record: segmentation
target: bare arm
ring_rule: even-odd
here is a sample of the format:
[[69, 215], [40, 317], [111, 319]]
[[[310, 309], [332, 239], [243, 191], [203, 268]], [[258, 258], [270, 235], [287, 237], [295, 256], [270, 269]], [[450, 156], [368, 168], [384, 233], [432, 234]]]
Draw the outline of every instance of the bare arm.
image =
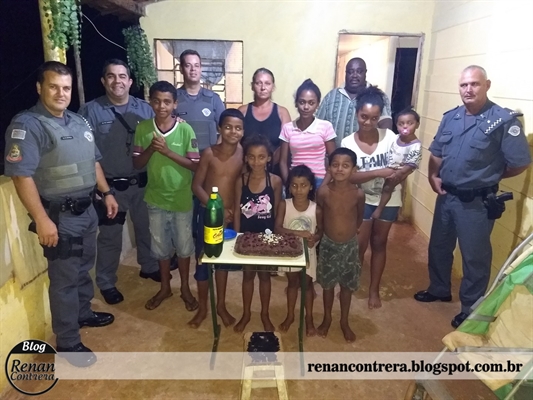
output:
[[285, 124], [292, 121], [289, 113], [287, 109], [284, 107], [278, 105], [278, 113], [281, 120], [282, 126]]
[[207, 175], [208, 167], [213, 155], [211, 148], [208, 148], [203, 151], [198, 167], [195, 172], [192, 184], [192, 190], [194, 194], [200, 201], [205, 207], [209, 199], [209, 194], [204, 190], [203, 185], [205, 181]]
[[514, 168], [507, 166], [506, 169], [502, 175], [502, 179], [513, 177], [518, 175], [525, 171], [529, 166], [529, 164], [521, 167], [514, 167]]
[[44, 246], [54, 247], [57, 246], [58, 240], [58, 234], [57, 227], [48, 216], [41, 202], [39, 194], [33, 178], [30, 176], [13, 176], [12, 179], [18, 195], [22, 203], [32, 217], [36, 224], [36, 229], [40, 244]]
[[281, 141], [280, 153], [280, 166], [281, 176], [284, 183], [286, 184], [288, 177], [289, 167], [288, 163], [289, 147], [289, 143], [285, 142], [286, 141]]
[[370, 171], [354, 171], [350, 178], [350, 183], [359, 184], [367, 182], [372, 180], [376, 178], [386, 178], [393, 174], [394, 170], [390, 168], [381, 168], [383, 169], [378, 169]]
[[240, 202], [242, 191], [242, 179], [237, 179], [235, 185], [235, 191], [234, 208], [233, 223], [234, 229], [236, 232], [240, 232], [240, 223], [241, 213]]
[[428, 177], [429, 183], [433, 191], [438, 194], [443, 195], [447, 193], [442, 188], [442, 181], [439, 175], [440, 168], [442, 164], [442, 158], [434, 156], [432, 153], [430, 156], [428, 167]]
[[135, 169], [141, 169], [145, 167], [151, 157], [155, 152], [155, 151], [151, 146], [147, 148], [144, 151], [138, 155], [134, 154], [133, 159], [133, 164]]
[[241, 106], [237, 109], [245, 116], [247, 111], [248, 105], [246, 104]]
[[274, 212], [276, 216], [277, 212], [277, 209], [280, 205], [282, 201], [282, 186], [283, 184], [281, 179], [278, 175], [270, 174], [270, 177], [274, 191], [274, 201], [275, 207]]
[[317, 204], [316, 209], [317, 230], [316, 231], [314, 235], [314, 242], [316, 243], [322, 238], [323, 234], [323, 216], [322, 207]]
[[356, 225], [359, 232], [359, 229], [361, 225], [362, 225], [364, 213], [365, 203], [365, 194], [363, 190], [362, 189], [358, 189], [357, 198], [357, 220]]
[[412, 165], [404, 165], [402, 168], [396, 171], [390, 176], [386, 179], [383, 188], [383, 192], [392, 192], [397, 185], [404, 181], [408, 176], [414, 172], [416, 168]]

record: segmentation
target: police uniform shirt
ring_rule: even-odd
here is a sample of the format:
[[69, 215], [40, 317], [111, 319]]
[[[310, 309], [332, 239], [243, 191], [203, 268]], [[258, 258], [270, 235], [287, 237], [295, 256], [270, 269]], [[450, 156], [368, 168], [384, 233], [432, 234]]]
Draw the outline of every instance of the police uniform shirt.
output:
[[191, 125], [196, 135], [200, 152], [209, 147], [216, 144], [218, 131], [217, 128], [220, 116], [225, 109], [225, 107], [218, 94], [205, 88], [201, 88], [198, 94], [193, 96], [188, 94], [184, 86], [177, 89], [178, 103], [177, 110], [177, 115]]
[[464, 105], [456, 108], [445, 113], [436, 135], [429, 149], [434, 156], [442, 159], [439, 175], [443, 183], [462, 188], [480, 188], [492, 186], [498, 183], [507, 166], [514, 168], [528, 165], [531, 161], [528, 143], [521, 124], [517, 117], [522, 115], [511, 110], [503, 108], [488, 100], [482, 110], [476, 115], [467, 115]]
[[[34, 175], [40, 163], [41, 157], [51, 151], [56, 145], [60, 146], [62, 143], [54, 143], [54, 140], [46, 133], [39, 120], [32, 115], [26, 112], [22, 112], [14, 117], [6, 132], [5, 171], [5, 176], [21, 176], [30, 177]], [[28, 111], [42, 115], [47, 118], [53, 118], [55, 122], [63, 126], [69, 135], [61, 138], [66, 141], [68, 140], [79, 139], [79, 135], [83, 136], [85, 140], [94, 141], [94, 137], [88, 125], [84, 122], [86, 129], [83, 133], [80, 129], [75, 131], [71, 130], [74, 124], [74, 119], [78, 119], [79, 124], [81, 117], [70, 111], [64, 110], [64, 121], [62, 124], [59, 118], [53, 116], [39, 101], [36, 105], [28, 110]], [[80, 197], [88, 194], [86, 191], [70, 193], [70, 197]], [[95, 145], [95, 161], [99, 161], [102, 157], [97, 147]]]
[[[132, 157], [133, 147], [133, 138], [136, 127], [141, 121], [153, 118], [154, 114], [153, 110], [146, 101], [130, 96], [127, 105], [123, 106], [114, 106], [105, 95], [83, 105], [78, 112], [81, 115], [87, 120], [94, 130], [96, 145], [101, 151], [103, 157], [101, 163], [102, 167], [107, 178], [127, 177], [135, 175], [140, 172], [133, 167]], [[116, 116], [113, 109], [122, 115], [124, 119], [134, 132], [130, 135], [127, 129]]]

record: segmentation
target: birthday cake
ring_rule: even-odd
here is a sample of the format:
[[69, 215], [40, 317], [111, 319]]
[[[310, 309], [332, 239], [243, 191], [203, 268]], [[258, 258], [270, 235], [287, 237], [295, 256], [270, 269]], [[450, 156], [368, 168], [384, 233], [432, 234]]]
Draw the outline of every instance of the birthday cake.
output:
[[234, 249], [237, 254], [254, 256], [277, 257], [297, 257], [303, 254], [303, 246], [301, 238], [293, 234], [253, 233], [247, 232], [237, 237]]

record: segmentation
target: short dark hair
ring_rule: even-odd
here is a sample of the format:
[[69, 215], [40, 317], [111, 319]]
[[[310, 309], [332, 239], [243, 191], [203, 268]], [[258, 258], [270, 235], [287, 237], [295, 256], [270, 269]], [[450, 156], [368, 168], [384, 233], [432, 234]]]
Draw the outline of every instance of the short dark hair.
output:
[[50, 71], [54, 72], [60, 75], [70, 75], [72, 78], [73, 76], [72, 70], [66, 65], [60, 62], [56, 61], [47, 61], [41, 65], [38, 69], [37, 74], [37, 80], [41, 85], [44, 81], [44, 72]]
[[236, 118], [240, 119], [243, 123], [244, 125], [244, 118], [245, 118], [241, 111], [237, 109], [231, 108], [227, 109], [226, 109], [221, 113], [218, 124], [219, 127], [222, 127], [224, 119], [230, 117]]
[[154, 93], [156, 92], [167, 93], [171, 93], [173, 98], [174, 102], [177, 101], [177, 92], [175, 87], [170, 82], [166, 81], [160, 81], [156, 82], [151, 86], [149, 90], [149, 94], [150, 98], [153, 97]]
[[353, 164], [353, 166], [357, 166], [357, 156], [355, 152], [348, 148], [342, 147], [340, 147], [336, 149], [328, 156], [329, 162], [330, 167], [332, 163], [335, 156], [345, 155], [349, 156]]
[[358, 57], [353, 57], [355, 58], [350, 59], [346, 65], [346, 68], [351, 63], [357, 62], [363, 65], [366, 73], [367, 69], [366, 63], [362, 58]]
[[307, 165], [302, 164], [294, 167], [290, 170], [288, 175], [287, 182], [287, 189], [286, 193], [288, 198], [293, 197], [290, 193], [290, 187], [292, 179], [298, 177], [302, 177], [307, 178], [310, 183], [312, 187], [308, 195], [309, 200], [314, 200], [316, 191], [317, 190], [316, 185], [316, 181], [315, 176], [311, 169]]
[[109, 59], [104, 62], [104, 65], [102, 71], [102, 77], [105, 78], [107, 71], [108, 66], [113, 65], [119, 65], [125, 67], [128, 77], [131, 78], [131, 72], [130, 68], [126, 62], [120, 59], [114, 58], [113, 59]]
[[268, 68], [261, 67], [254, 72], [252, 79], [252, 83], [256, 81], [255, 80], [258, 74], [264, 73], [270, 75], [272, 79], [272, 82], [275, 83], [275, 79], [274, 75], [271, 70], [267, 69]]
[[420, 116], [412, 107], [408, 107], [398, 112], [395, 118], [395, 122], [396, 124], [399, 118], [400, 117], [404, 115], [412, 115], [419, 124], [420, 120]]
[[359, 93], [356, 97], [356, 113], [366, 104], [370, 104], [374, 106], [378, 106], [381, 112], [384, 107], [384, 101], [385, 93], [376, 86], [369, 86]]
[[271, 157], [273, 153], [271, 144], [267, 137], [262, 135], [256, 134], [251, 135], [247, 136], [243, 139], [243, 153], [245, 157], [250, 147], [263, 146], [267, 149], [267, 152]]
[[297, 105], [299, 97], [303, 91], [310, 91], [314, 92], [317, 97], [318, 103], [320, 103], [321, 99], [321, 94], [320, 90], [316, 84], [310, 79], [306, 79], [298, 88], [296, 92], [295, 99], [295, 104]]
[[201, 64], [201, 57], [199, 53], [196, 50], [188, 49], [182, 52], [179, 57], [180, 62], [180, 66], [184, 65], [185, 63], [185, 57], [189, 55], [194, 55], [198, 57]]

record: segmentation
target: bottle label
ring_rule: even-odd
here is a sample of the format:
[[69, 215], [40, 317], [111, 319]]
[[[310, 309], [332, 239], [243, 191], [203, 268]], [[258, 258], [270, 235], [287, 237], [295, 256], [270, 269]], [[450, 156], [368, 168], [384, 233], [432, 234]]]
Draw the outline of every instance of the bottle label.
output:
[[223, 242], [223, 226], [217, 227], [208, 227], [204, 226], [204, 242], [207, 244], [218, 244], [222, 242]]

